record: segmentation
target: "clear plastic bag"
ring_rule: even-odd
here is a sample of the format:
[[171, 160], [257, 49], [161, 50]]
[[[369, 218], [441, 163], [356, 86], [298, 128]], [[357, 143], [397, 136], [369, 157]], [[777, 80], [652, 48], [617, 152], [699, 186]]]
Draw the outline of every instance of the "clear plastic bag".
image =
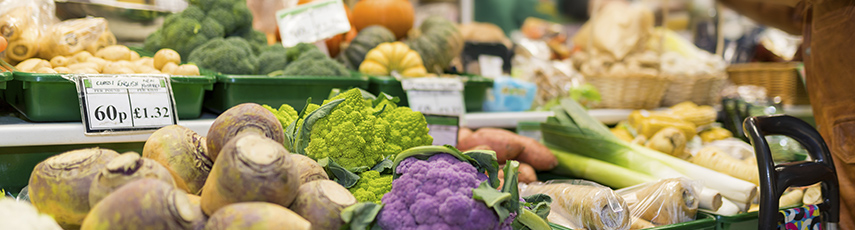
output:
[[630, 229], [630, 213], [626, 202], [611, 189], [593, 182], [582, 180], [552, 180], [545, 182], [539, 182], [519, 185], [521, 196], [527, 196], [540, 193], [548, 195], [553, 199], [551, 210], [548, 216], [548, 221], [573, 229], [594, 229], [621, 230]]
[[655, 226], [680, 223], [694, 220], [698, 209], [700, 198], [699, 198], [702, 187], [698, 182], [690, 180], [686, 178], [672, 178], [670, 179], [665, 179], [655, 182], [646, 183], [622, 189], [616, 191], [626, 202], [633, 217], [633, 229], [647, 227], [651, 224]]
[[49, 29], [41, 43], [42, 48], [39, 52], [39, 57], [48, 60], [56, 56], [68, 56], [84, 50], [94, 54], [101, 48], [116, 44], [116, 37], [109, 31], [107, 19], [94, 17], [75, 19], [66, 20], [56, 24]]
[[52, 24], [59, 20], [55, 16], [56, 7], [54, 1], [50, 0], [29, 0], [25, 1], [11, 0], [0, 1], [0, 35], [7, 39], [8, 43], [7, 49], [3, 54], [4, 60], [10, 61], [14, 64], [29, 58], [35, 57], [40, 49], [40, 42]]

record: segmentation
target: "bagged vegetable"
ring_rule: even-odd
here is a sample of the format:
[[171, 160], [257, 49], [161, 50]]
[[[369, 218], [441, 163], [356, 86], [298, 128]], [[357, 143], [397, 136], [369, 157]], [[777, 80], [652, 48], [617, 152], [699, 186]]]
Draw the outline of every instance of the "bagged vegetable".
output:
[[630, 229], [630, 214], [626, 201], [609, 188], [590, 181], [578, 180], [552, 180], [550, 181], [519, 185], [521, 195], [526, 196], [540, 193], [548, 195], [553, 199], [552, 208], [547, 218], [550, 222], [574, 229]]
[[108, 23], [106, 19], [90, 17], [88, 18], [74, 19], [66, 20], [56, 24], [46, 31], [44, 38], [41, 41], [40, 49], [38, 55], [44, 59], [50, 59], [56, 56], [68, 56], [84, 50], [94, 54], [101, 48], [116, 44], [116, 39], [114, 35], [108, 31]]
[[696, 216], [699, 204], [699, 198], [702, 185], [686, 178], [671, 178], [660, 180], [657, 182], [646, 183], [622, 189], [616, 191], [626, 202], [633, 217], [636, 217], [641, 220], [634, 220], [632, 225], [639, 225], [635, 222], [641, 221], [643, 223], [649, 222], [654, 225], [663, 225], [680, 223], [693, 220]]
[[0, 1], [0, 35], [8, 40], [8, 48], [1, 58], [15, 62], [19, 62], [35, 56], [40, 48], [40, 41], [50, 26], [57, 20], [55, 16], [55, 5], [53, 0], [46, 0], [13, 1]]

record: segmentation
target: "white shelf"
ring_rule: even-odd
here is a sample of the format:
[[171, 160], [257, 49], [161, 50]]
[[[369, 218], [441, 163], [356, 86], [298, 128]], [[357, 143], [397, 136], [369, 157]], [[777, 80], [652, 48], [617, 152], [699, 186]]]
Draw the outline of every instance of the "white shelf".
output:
[[[117, 135], [85, 135], [82, 123], [78, 122], [35, 123], [13, 118], [0, 119], [0, 146], [8, 147], [23, 146], [36, 146], [105, 143], [145, 142], [152, 132]], [[463, 125], [470, 128], [490, 127], [509, 128], [515, 128], [520, 121], [542, 122], [554, 114], [551, 112], [502, 112], [498, 113], [468, 113], [463, 116]], [[590, 110], [592, 115], [607, 124], [613, 124], [628, 117], [630, 110]], [[188, 120], [179, 121], [179, 125], [187, 127], [204, 136], [215, 119], [210, 116], [205, 116], [204, 119]]]

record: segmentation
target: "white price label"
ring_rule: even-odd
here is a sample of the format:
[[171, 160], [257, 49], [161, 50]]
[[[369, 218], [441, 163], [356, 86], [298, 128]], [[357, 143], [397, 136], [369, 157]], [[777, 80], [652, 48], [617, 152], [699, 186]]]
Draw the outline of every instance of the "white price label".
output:
[[426, 122], [427, 120], [429, 130], [429, 134], [433, 137], [433, 141], [432, 145], [450, 145], [456, 147], [457, 143], [457, 139], [459, 128], [459, 122], [460, 118], [457, 116], [445, 116], [441, 115], [425, 114]]
[[428, 114], [449, 115], [461, 115], [465, 113], [465, 106], [462, 92], [463, 88], [463, 84], [459, 78], [410, 78], [401, 80], [403, 89], [406, 90], [409, 107], [413, 110]]
[[351, 27], [342, 0], [325, 0], [321, 1], [316, 1], [295, 7], [277, 11], [276, 16], [282, 42], [285, 47], [291, 47], [301, 43], [313, 43], [343, 33], [350, 31]]
[[177, 124], [178, 120], [171, 88], [169, 77], [164, 75], [138, 76], [113, 76], [82, 75], [70, 77], [75, 81], [80, 98], [81, 110], [86, 134], [99, 134], [120, 132], [153, 130], [165, 126]]

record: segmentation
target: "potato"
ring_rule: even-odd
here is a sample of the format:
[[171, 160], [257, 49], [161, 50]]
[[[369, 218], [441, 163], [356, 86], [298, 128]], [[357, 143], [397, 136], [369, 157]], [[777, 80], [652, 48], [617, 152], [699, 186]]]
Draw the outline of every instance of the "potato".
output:
[[98, 67], [99, 72], [100, 71], [104, 71], [104, 67], [111, 62], [97, 57], [92, 57], [88, 59], [87, 62], [91, 63], [95, 63]]
[[97, 70], [93, 68], [87, 67], [83, 67], [79, 68], [74, 68], [70, 69], [72, 73], [79, 74], [99, 74], [101, 73]]
[[[132, 62], [139, 66], [145, 66], [154, 68], [153, 62], [153, 58], [149, 57], [142, 57], [137, 60], [133, 61]], [[159, 68], [158, 70], [160, 70]]]
[[157, 73], [157, 74], [161, 73], [160, 71], [152, 67], [148, 66], [135, 66], [137, 67], [133, 70], [137, 73]]
[[132, 74], [137, 73], [132, 69], [124, 67], [119, 67], [121, 68], [105, 68], [104, 71], [101, 72], [104, 74]]
[[167, 48], [163, 48], [156, 52], [154, 56], [154, 67], [157, 69], [162, 69], [166, 63], [170, 63], [170, 62], [174, 63], [178, 66], [181, 62], [181, 60], [180, 56], [175, 50]]
[[86, 217], [81, 227], [82, 230], [97, 229], [182, 229], [188, 230], [195, 229], [201, 229], [206, 220], [200, 209], [196, 208], [191, 202], [186, 193], [161, 180], [149, 178], [143, 178], [126, 184], [110, 194], [98, 203]]
[[196, 76], [201, 75], [197, 66], [192, 64], [183, 64], [178, 67], [172, 74], [176, 75], [189, 76]]
[[31, 202], [40, 212], [53, 216], [57, 223], [66, 229], [79, 227], [90, 210], [89, 197], [89, 190], [92, 182], [101, 169], [105, 167], [109, 161], [120, 155], [113, 150], [97, 148], [89, 148], [70, 151], [51, 157], [37, 164], [33, 170], [29, 180], [28, 194]]
[[139, 60], [141, 56], [140, 56], [138, 52], [134, 51], [131, 51], [130, 56], [129, 62], [130, 61], [134, 61]]
[[73, 63], [69, 63], [71, 64], [76, 63], [80, 63], [85, 62], [90, 58], [94, 56], [89, 52], [85, 51], [80, 51], [82, 52], [75, 53], [72, 57], [73, 61], [74, 59]]
[[103, 48], [99, 50], [95, 53], [95, 57], [101, 58], [105, 60], [113, 61], [124, 60], [131, 60], [131, 51], [128, 47], [121, 45], [112, 45]]
[[181, 181], [186, 184], [188, 192], [192, 194], [198, 194], [205, 182], [213, 165], [213, 161], [209, 158], [205, 138], [194, 131], [183, 126], [177, 125], [171, 125], [159, 129], [150, 135], [143, 148], [143, 157], [152, 159], [160, 163], [169, 169], [176, 181]]
[[55, 68], [56, 67], [63, 67], [68, 65], [69, 63], [69, 58], [68, 58], [64, 56], [54, 56], [50, 61], [51, 66]]
[[162, 72], [166, 74], [172, 74], [178, 69], [178, 65], [174, 63], [170, 62], [164, 65], [162, 69], [160, 69], [161, 71]]
[[33, 72], [37, 73], [54, 74], [59, 73], [52, 68], [48, 67], [42, 67], [38, 69]]
[[52, 68], [51, 63], [43, 59], [37, 58], [31, 58], [23, 61], [14, 67], [16, 68], [22, 72], [32, 72], [39, 69], [43, 67], [45, 67]]
[[98, 72], [100, 72], [100, 67], [98, 64], [91, 62], [80, 62], [82, 63], [78, 63], [72, 64], [68, 66], [67, 67], [73, 71], [77, 70], [75, 69], [90, 68], [95, 70]]
[[71, 69], [67, 67], [55, 67], [54, 70], [58, 73], [73, 73]]

